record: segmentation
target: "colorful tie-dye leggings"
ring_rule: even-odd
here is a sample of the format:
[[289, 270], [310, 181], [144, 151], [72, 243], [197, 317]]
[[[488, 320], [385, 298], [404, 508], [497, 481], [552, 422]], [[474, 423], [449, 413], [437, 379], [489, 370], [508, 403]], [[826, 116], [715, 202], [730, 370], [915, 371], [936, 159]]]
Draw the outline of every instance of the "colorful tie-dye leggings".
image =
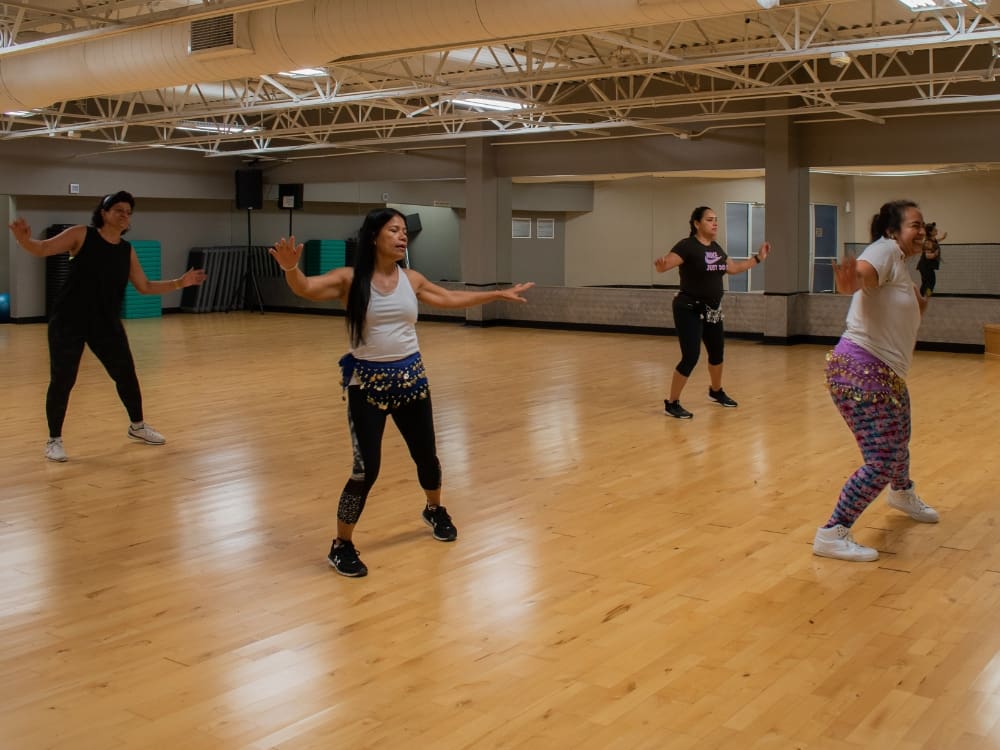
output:
[[854, 472], [844, 485], [833, 513], [825, 527], [841, 524], [849, 528], [888, 483], [895, 489], [908, 489], [912, 484], [909, 475], [909, 442], [911, 434], [910, 401], [905, 382], [880, 360], [851, 342], [842, 339], [834, 351], [827, 355], [826, 378], [834, 404], [854, 435], [865, 463]]

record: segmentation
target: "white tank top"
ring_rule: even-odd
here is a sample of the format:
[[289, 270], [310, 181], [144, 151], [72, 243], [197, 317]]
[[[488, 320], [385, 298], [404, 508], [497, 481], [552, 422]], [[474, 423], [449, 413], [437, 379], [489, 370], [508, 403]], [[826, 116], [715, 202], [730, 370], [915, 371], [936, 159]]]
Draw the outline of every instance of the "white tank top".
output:
[[415, 327], [418, 315], [418, 300], [404, 270], [398, 268], [396, 289], [387, 294], [381, 293], [372, 285], [363, 334], [363, 343], [351, 351], [357, 359], [380, 362], [393, 361], [403, 359], [419, 351], [419, 347]]

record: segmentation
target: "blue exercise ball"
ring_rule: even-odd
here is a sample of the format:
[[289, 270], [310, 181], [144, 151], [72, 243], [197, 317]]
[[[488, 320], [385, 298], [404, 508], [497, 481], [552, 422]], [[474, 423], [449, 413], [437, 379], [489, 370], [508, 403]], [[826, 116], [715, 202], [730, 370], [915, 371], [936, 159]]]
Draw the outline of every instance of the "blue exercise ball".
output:
[[8, 322], [10, 318], [10, 298], [8, 293], [0, 293], [0, 322]]

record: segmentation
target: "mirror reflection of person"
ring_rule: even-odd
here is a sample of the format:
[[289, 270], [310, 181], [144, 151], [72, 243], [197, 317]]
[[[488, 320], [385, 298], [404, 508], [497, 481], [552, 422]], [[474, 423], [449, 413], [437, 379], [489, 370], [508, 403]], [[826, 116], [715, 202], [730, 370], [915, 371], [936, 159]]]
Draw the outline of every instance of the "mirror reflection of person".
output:
[[694, 210], [689, 221], [690, 235], [678, 242], [668, 253], [654, 260], [654, 268], [660, 273], [679, 267], [680, 291], [674, 298], [672, 308], [682, 358], [674, 370], [668, 396], [664, 401], [665, 413], [679, 419], [691, 419], [694, 415], [680, 404], [679, 398], [699, 358], [701, 343], [706, 347], [710, 384], [708, 395], [710, 400], [724, 407], [736, 407], [737, 403], [724, 390], [722, 384], [724, 345], [723, 318], [721, 308], [723, 293], [723, 276], [742, 273], [763, 262], [769, 255], [772, 245], [765, 241], [753, 256], [745, 260], [730, 259], [716, 240], [718, 229], [718, 216], [710, 207], [702, 206]]
[[910, 368], [918, 330], [927, 302], [913, 283], [905, 260], [923, 251], [925, 235], [922, 213], [913, 201], [899, 200], [884, 204], [871, 224], [872, 243], [856, 258], [849, 256], [833, 264], [837, 293], [852, 295], [845, 331], [833, 351], [827, 355], [826, 379], [834, 404], [851, 431], [861, 451], [864, 463], [845, 482], [829, 520], [815, 532], [813, 551], [816, 555], [850, 561], [877, 561], [879, 552], [856, 542], [851, 527], [888, 484], [887, 504], [918, 522], [937, 523], [940, 515], [917, 495], [910, 474], [909, 445], [911, 434], [910, 398], [905, 380]]
[[131, 281], [139, 294], [160, 295], [204, 282], [204, 270], [190, 269], [177, 279], [152, 281], [148, 280], [130, 243], [122, 238], [129, 228], [135, 201], [131, 193], [120, 191], [103, 197], [93, 212], [91, 226], [76, 225], [47, 240], [33, 239], [30, 226], [20, 217], [8, 225], [20, 246], [37, 257], [70, 253], [69, 273], [55, 302], [48, 326], [51, 377], [46, 398], [46, 410], [49, 433], [44, 455], [50, 460], [60, 462], [68, 460], [61, 436], [70, 394], [76, 380], [84, 347], [88, 346], [112, 378], [129, 417], [128, 437], [154, 446], [165, 443], [164, 437], [144, 421], [142, 398], [134, 363], [120, 315], [127, 283]]
[[920, 294], [925, 297], [930, 297], [933, 293], [936, 282], [936, 271], [940, 268], [941, 256], [940, 242], [946, 238], [947, 232], [939, 237], [936, 222], [926, 224], [926, 233], [920, 258], [917, 264], [917, 269], [921, 277]]
[[393, 208], [377, 208], [368, 213], [359, 232], [355, 266], [334, 269], [322, 275], [306, 276], [298, 266], [303, 247], [292, 237], [280, 239], [269, 251], [284, 272], [287, 284], [296, 295], [312, 300], [340, 300], [345, 306], [351, 351], [340, 360], [348, 404], [348, 423], [354, 451], [353, 470], [340, 495], [337, 514], [337, 533], [328, 556], [329, 564], [341, 575], [360, 578], [369, 572], [353, 542], [353, 534], [380, 470], [382, 440], [387, 418], [391, 416], [406, 443], [417, 470], [418, 481], [427, 499], [422, 518], [438, 541], [455, 541], [458, 532], [441, 500], [442, 474], [436, 448], [430, 391], [415, 332], [419, 302], [438, 308], [461, 309], [499, 300], [525, 303], [523, 293], [535, 284], [521, 283], [506, 289], [480, 292], [449, 290], [432, 283], [421, 274], [399, 264], [405, 259], [408, 243], [405, 216]]

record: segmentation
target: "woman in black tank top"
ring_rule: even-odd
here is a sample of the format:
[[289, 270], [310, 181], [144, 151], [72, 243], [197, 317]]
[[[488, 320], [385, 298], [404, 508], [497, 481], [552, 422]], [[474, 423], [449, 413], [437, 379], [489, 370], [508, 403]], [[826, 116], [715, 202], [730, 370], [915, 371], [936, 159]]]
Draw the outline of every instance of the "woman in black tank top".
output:
[[128, 230], [135, 201], [131, 194], [120, 191], [103, 198], [92, 214], [92, 226], [75, 225], [52, 238], [42, 240], [32, 239], [30, 226], [20, 218], [8, 225], [18, 242], [27, 252], [40, 257], [69, 253], [69, 274], [54, 304], [48, 330], [51, 376], [46, 399], [46, 410], [49, 432], [44, 454], [50, 460], [62, 462], [68, 460], [62, 441], [62, 430], [70, 393], [75, 383], [84, 347], [88, 345], [112, 378], [130, 419], [127, 437], [149, 444], [164, 444], [164, 437], [144, 422], [141, 395], [132, 356], [120, 314], [126, 286], [129, 281], [143, 294], [161, 294], [204, 282], [204, 271], [191, 269], [176, 280], [148, 281], [132, 246], [121, 237]]

